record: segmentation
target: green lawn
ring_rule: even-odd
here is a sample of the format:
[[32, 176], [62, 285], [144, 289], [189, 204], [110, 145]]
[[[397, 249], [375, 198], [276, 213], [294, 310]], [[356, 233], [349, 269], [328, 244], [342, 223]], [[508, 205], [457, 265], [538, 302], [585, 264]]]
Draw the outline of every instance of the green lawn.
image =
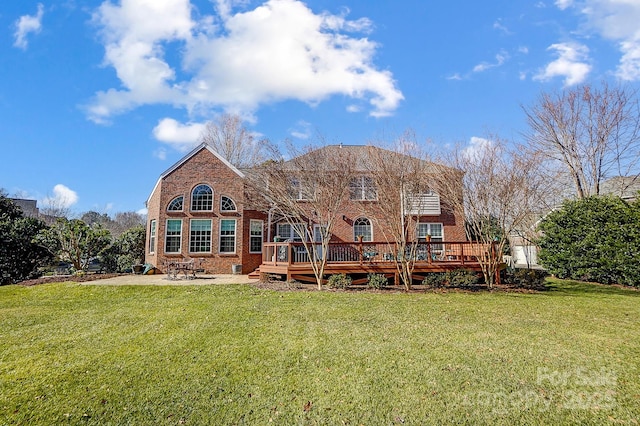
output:
[[640, 291], [550, 280], [551, 290], [540, 294], [456, 293], [274, 292], [241, 285], [186, 287], [110, 287], [66, 283], [28, 287], [0, 286], [0, 425], [11, 424], [281, 424], [377, 425], [382, 424], [637, 424], [640, 419]]

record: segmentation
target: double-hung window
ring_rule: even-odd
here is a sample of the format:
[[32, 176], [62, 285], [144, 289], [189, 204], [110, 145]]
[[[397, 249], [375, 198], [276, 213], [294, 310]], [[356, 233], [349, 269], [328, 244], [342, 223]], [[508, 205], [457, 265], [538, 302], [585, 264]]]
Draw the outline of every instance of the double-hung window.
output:
[[236, 219], [221, 219], [220, 222], [219, 250], [219, 253], [226, 254], [232, 254], [236, 252]]
[[[442, 242], [444, 238], [443, 233], [443, 227], [442, 223], [418, 223], [418, 238], [422, 240], [427, 239], [430, 235], [430, 240], [433, 242]], [[431, 249], [437, 250], [441, 250], [443, 245], [433, 245]]]
[[189, 251], [193, 253], [202, 253], [211, 252], [211, 236], [212, 220], [208, 219], [192, 219], [190, 222], [190, 240]]
[[286, 241], [302, 242], [302, 235], [305, 235], [305, 226], [302, 224], [296, 224], [294, 228], [288, 223], [282, 223], [277, 225], [277, 236]]
[[374, 180], [370, 177], [366, 176], [358, 176], [360, 177], [353, 178], [350, 182], [349, 188], [350, 192], [350, 199], [364, 201], [377, 200], [377, 192]]
[[313, 186], [308, 180], [302, 181], [297, 178], [290, 178], [290, 186], [288, 190], [290, 199], [301, 201], [312, 200], [314, 197], [314, 193]]
[[168, 219], [167, 222], [165, 240], [165, 253], [180, 253], [181, 251], [182, 224], [182, 219]]
[[259, 220], [250, 220], [250, 239], [249, 244], [251, 253], [258, 253], [262, 252], [263, 234], [263, 221]]

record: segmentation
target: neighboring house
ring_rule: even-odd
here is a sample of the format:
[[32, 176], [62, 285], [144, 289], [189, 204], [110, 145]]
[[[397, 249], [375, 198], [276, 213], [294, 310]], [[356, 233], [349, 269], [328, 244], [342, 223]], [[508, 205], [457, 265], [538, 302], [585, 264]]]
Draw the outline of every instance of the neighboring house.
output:
[[[527, 232], [521, 234], [515, 233], [509, 237], [512, 256], [512, 262], [515, 267], [526, 268], [540, 268], [538, 261], [538, 249], [533, 239], [538, 235], [536, 231], [540, 219], [537, 219]], [[608, 179], [601, 184], [600, 191], [600, 195], [619, 197], [628, 202], [636, 201], [640, 190], [640, 176], [629, 176], [621, 177], [619, 176]]]
[[603, 182], [600, 189], [600, 193], [604, 195], [611, 195], [620, 197], [627, 202], [631, 202], [636, 200], [640, 191], [640, 176], [617, 176], [609, 179]]
[[36, 200], [25, 199], [15, 198], [9, 198], [13, 203], [21, 208], [23, 213], [25, 217], [39, 218], [40, 215]]
[[[250, 273], [259, 267], [263, 258], [263, 243], [278, 240], [295, 241], [301, 239], [291, 225], [251, 206], [248, 199], [245, 173], [232, 165], [207, 144], [201, 144], [163, 173], [158, 180], [147, 202], [148, 213], [146, 255], [146, 262], [154, 265], [164, 272], [165, 262], [189, 258], [196, 260], [207, 273], [228, 273], [235, 272]], [[382, 241], [385, 230], [376, 228], [376, 218], [365, 216], [360, 207], [361, 202], [375, 202], [375, 188], [371, 188], [371, 182], [364, 175], [353, 182], [349, 196], [340, 215], [341, 219], [333, 228], [332, 241], [354, 243], [360, 235], [364, 241]], [[417, 238], [429, 237], [432, 241], [466, 241], [463, 218], [458, 217], [442, 206], [438, 194], [432, 194], [436, 203], [429, 206], [429, 211], [421, 213]], [[350, 146], [344, 148], [363, 152], [369, 147], [361, 146]], [[321, 149], [336, 149], [335, 145]]]

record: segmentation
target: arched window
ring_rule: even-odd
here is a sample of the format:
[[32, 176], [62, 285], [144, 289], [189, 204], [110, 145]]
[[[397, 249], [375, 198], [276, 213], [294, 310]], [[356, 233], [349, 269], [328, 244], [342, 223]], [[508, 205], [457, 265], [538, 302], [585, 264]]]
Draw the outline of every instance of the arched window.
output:
[[192, 192], [191, 203], [191, 211], [212, 211], [213, 207], [213, 190], [207, 184], [202, 184], [195, 187]]
[[167, 208], [168, 211], [182, 211], [183, 209], [183, 201], [184, 197], [183, 196], [179, 196], [175, 198], [169, 203], [169, 204]]
[[235, 203], [231, 198], [222, 195], [221, 200], [221, 211], [236, 211], [237, 209]]
[[370, 220], [366, 218], [359, 218], [354, 221], [353, 229], [354, 231], [354, 241], [358, 241], [360, 235], [363, 241], [368, 242], [372, 241], [372, 228]]

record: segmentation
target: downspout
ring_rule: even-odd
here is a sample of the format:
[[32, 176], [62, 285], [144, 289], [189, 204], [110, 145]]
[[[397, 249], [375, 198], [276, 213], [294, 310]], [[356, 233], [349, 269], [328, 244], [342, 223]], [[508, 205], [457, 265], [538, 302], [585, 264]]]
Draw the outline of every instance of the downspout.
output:
[[268, 214], [268, 229], [267, 242], [271, 242], [272, 240], [271, 236], [272, 228], [272, 214], [273, 210], [275, 207], [273, 206], [269, 209]]

